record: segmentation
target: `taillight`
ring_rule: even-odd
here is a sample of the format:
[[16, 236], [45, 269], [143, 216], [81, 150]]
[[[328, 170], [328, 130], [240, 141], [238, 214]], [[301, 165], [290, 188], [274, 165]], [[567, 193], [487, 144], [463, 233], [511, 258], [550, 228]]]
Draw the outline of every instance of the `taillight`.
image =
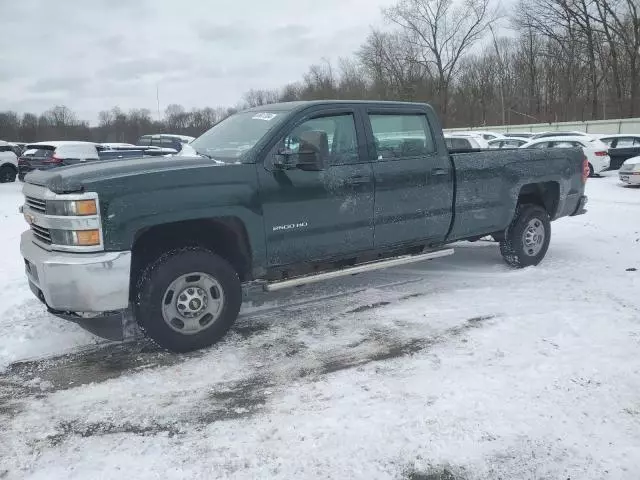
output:
[[608, 154], [608, 152], [606, 151], [598, 151], [594, 153], [596, 154], [594, 155], [602, 157], [603, 156], [607, 156]]
[[48, 159], [43, 161], [43, 163], [48, 164], [62, 164], [63, 160], [63, 159], [58, 157], [54, 154], [53, 156]]
[[590, 174], [590, 173], [589, 163], [587, 157], [584, 157], [583, 161], [582, 172], [582, 182], [585, 184]]
[[27, 160], [26, 159], [21, 157], [21, 158], [18, 159], [18, 163], [19, 165], [23, 165], [27, 163]]

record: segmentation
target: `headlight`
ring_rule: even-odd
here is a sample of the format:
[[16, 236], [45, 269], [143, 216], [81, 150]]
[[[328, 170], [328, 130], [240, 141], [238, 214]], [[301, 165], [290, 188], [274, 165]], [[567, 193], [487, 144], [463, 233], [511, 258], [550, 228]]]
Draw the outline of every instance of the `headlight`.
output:
[[97, 215], [97, 210], [96, 201], [92, 199], [87, 200], [48, 200], [46, 204], [46, 215], [63, 216], [84, 216]]
[[64, 230], [52, 229], [50, 232], [52, 244], [66, 246], [96, 246], [100, 245], [100, 233], [98, 229], [86, 230]]

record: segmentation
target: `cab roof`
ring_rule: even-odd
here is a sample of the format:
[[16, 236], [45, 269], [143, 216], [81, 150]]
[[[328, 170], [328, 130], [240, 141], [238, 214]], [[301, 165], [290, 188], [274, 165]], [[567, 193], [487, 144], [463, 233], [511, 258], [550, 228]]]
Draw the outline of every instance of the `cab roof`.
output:
[[243, 110], [249, 112], [289, 111], [298, 111], [313, 106], [323, 106], [360, 105], [393, 107], [394, 106], [401, 106], [426, 107], [426, 103], [411, 102], [389, 101], [350, 100], [316, 100], [312, 101], [297, 101], [268, 104]]

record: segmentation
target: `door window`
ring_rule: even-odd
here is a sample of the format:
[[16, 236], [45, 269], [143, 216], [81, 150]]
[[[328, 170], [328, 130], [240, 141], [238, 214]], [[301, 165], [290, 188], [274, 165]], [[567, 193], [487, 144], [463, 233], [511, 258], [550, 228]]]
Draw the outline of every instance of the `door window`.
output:
[[369, 114], [376, 150], [376, 156], [378, 160], [390, 160], [411, 157], [423, 156], [435, 151], [433, 138], [425, 115], [419, 114], [396, 115], [390, 114]]
[[617, 145], [616, 143], [616, 148], [628, 148], [638, 146], [640, 146], [640, 139], [632, 137], [626, 137], [622, 138], [618, 138]]
[[358, 145], [355, 122], [353, 114], [343, 114], [341, 115], [324, 116], [308, 120], [295, 128], [284, 140], [284, 147], [289, 150], [294, 154], [298, 154], [300, 145], [299, 139], [302, 132], [311, 131], [318, 131], [325, 132], [328, 138], [329, 154], [329, 165], [339, 165], [359, 163]]

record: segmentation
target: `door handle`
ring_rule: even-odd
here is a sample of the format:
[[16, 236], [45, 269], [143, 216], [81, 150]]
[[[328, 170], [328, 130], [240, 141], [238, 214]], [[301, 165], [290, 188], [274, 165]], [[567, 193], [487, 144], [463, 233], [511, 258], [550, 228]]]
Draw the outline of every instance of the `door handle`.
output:
[[431, 170], [431, 175], [435, 176], [439, 176], [448, 175], [448, 170], [443, 168], [435, 168]]

